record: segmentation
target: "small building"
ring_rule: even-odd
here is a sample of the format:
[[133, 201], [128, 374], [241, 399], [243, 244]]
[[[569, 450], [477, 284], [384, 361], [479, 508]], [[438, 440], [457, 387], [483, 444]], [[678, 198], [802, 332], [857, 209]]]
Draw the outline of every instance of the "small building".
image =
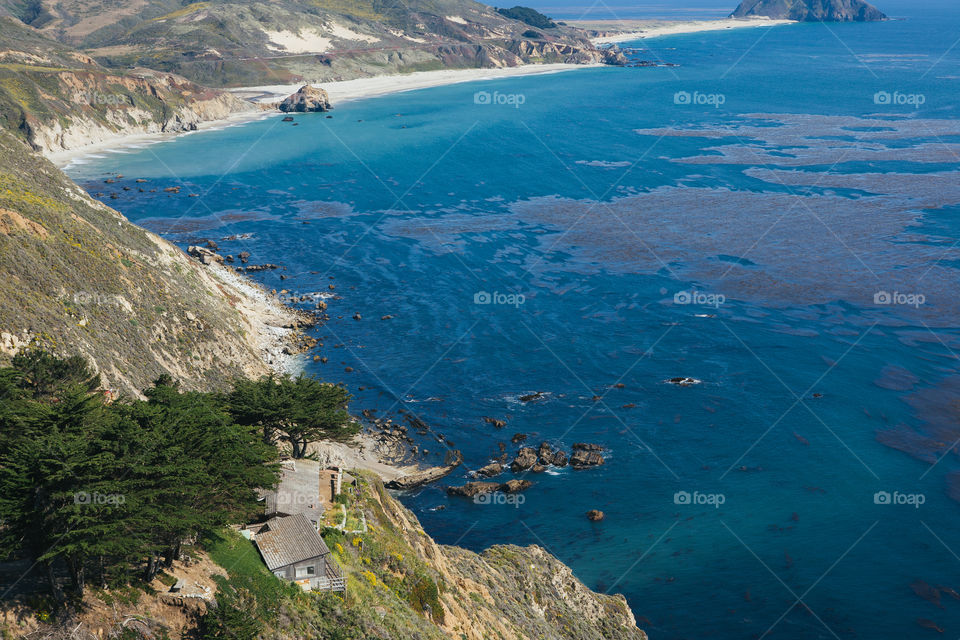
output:
[[332, 466], [320, 471], [320, 492], [321, 498], [324, 502], [331, 503], [334, 501], [335, 497], [341, 494], [345, 483], [349, 486], [355, 486], [357, 482], [355, 478], [338, 466]]
[[276, 577], [299, 584], [304, 590], [345, 591], [345, 580], [339, 567], [333, 559], [330, 551], [314, 526], [303, 513], [290, 516], [271, 518], [256, 530], [254, 540], [261, 555], [268, 568]]

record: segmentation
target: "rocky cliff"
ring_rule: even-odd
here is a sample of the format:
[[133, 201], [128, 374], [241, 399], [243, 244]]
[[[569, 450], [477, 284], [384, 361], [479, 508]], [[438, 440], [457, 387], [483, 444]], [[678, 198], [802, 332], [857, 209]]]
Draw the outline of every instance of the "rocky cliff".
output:
[[0, 362], [26, 346], [40, 345], [58, 353], [86, 355], [102, 374], [105, 387], [136, 394], [162, 373], [169, 373], [191, 388], [217, 388], [235, 375], [259, 376], [269, 371], [267, 360], [280, 364], [283, 342], [300, 320], [247, 281], [217, 265], [203, 266], [166, 241], [128, 222], [121, 214], [92, 199], [50, 163], [11, 134], [0, 129]]
[[744, 0], [730, 17], [756, 17], [761, 16], [776, 19], [787, 19], [801, 21], [826, 22], [873, 21], [886, 20], [887, 16], [875, 7], [861, 0]]
[[176, 75], [144, 69], [109, 71], [84, 54], [44, 38], [14, 18], [0, 16], [0, 112], [5, 126], [25, 139], [36, 149], [54, 151], [77, 148], [122, 134], [173, 132], [197, 129], [200, 122], [221, 119], [238, 112], [254, 110], [254, 106], [228, 93], [207, 89]]
[[[344, 532], [328, 526], [322, 534], [348, 581], [345, 596], [298, 593], [266, 571], [253, 544], [232, 530], [187, 550], [188, 562], [181, 561], [151, 585], [155, 592], [138, 595], [134, 605], [107, 591], [87, 596], [83, 612], [42, 626], [34, 621], [21, 631], [42, 635], [68, 629], [76, 637], [106, 638], [121, 631], [124, 621], [137, 620], [136, 631], [147, 631], [151, 637], [189, 637], [212, 608], [232, 606], [222, 596], [226, 591], [244, 593], [243, 610], [263, 624], [256, 637], [274, 640], [333, 638], [348, 640], [646, 640], [623, 596], [593, 593], [555, 557], [539, 546], [495, 545], [478, 554], [458, 547], [439, 545], [425, 533], [416, 517], [385, 491], [379, 479], [367, 473], [359, 473], [357, 491], [344, 504], [352, 522], [362, 514], [367, 531]], [[189, 591], [207, 596], [190, 599], [167, 593], [174, 578], [184, 578]], [[338, 505], [334, 506], [331, 522], [340, 520]]]

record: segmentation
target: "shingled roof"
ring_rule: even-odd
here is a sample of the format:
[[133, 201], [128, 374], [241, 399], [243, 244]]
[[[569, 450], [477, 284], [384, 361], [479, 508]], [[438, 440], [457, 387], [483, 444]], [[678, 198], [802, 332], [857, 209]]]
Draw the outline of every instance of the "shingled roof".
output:
[[255, 541], [268, 568], [272, 571], [276, 569], [312, 558], [327, 555], [330, 551], [317, 531], [304, 514], [269, 519], [256, 535]]

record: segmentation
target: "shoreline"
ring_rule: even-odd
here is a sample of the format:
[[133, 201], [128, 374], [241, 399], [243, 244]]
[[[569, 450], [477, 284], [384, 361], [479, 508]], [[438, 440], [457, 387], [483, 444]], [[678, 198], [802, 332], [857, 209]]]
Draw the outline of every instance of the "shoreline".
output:
[[595, 45], [601, 45], [673, 35], [690, 34], [735, 29], [777, 26], [796, 23], [796, 21], [765, 18], [724, 18], [712, 20], [626, 20], [568, 21], [571, 25], [596, 34], [590, 41]]
[[83, 158], [110, 153], [122, 153], [123, 148], [136, 149], [189, 135], [224, 129], [275, 116], [282, 112], [265, 106], [281, 101], [307, 84], [324, 89], [335, 106], [350, 101], [378, 97], [410, 91], [464, 83], [515, 77], [550, 74], [583, 69], [593, 69], [607, 66], [599, 64], [582, 64], [553, 63], [549, 64], [530, 64], [513, 67], [473, 69], [446, 69], [318, 83], [300, 83], [288, 85], [271, 85], [221, 89], [260, 107], [231, 114], [228, 118], [206, 121], [197, 130], [185, 132], [121, 133], [96, 143], [72, 149], [41, 152], [45, 157], [63, 171], [76, 164], [85, 164]]
[[65, 170], [75, 164], [87, 164], [81, 160], [86, 157], [122, 153], [124, 149], [139, 149], [183, 136], [193, 135], [199, 133], [224, 129], [273, 116], [274, 111], [251, 109], [233, 113], [225, 118], [206, 121], [194, 131], [118, 133], [101, 141], [72, 149], [60, 149], [55, 151], [43, 150], [39, 152], [60, 170]]
[[[312, 84], [326, 91], [334, 107], [340, 103], [435, 87], [495, 79], [549, 74], [608, 66], [600, 64], [551, 63], [547, 64], [527, 64], [514, 67], [460, 69], [446, 69], [352, 79]], [[283, 85], [269, 85], [223, 89], [249, 101], [262, 105], [282, 100], [298, 90], [304, 83]]]
[[291, 353], [289, 347], [301, 330], [290, 326], [303, 320], [302, 312], [283, 303], [269, 292], [266, 287], [249, 276], [234, 271], [227, 266], [215, 264], [203, 266], [205, 273], [220, 284], [224, 293], [234, 296], [238, 300], [236, 308], [251, 329], [250, 342], [257, 350], [264, 364], [271, 370], [279, 374], [287, 373], [295, 375], [304, 369], [304, 353]]
[[[558, 73], [583, 69], [594, 69], [606, 66], [602, 64], [549, 63], [545, 64], [525, 64], [513, 67], [444, 69], [325, 82], [302, 82], [284, 85], [268, 85], [218, 89], [243, 99], [258, 108], [236, 112], [225, 118], [205, 121], [195, 131], [119, 133], [95, 143], [72, 149], [45, 150], [40, 153], [63, 171], [75, 164], [82, 164], [85, 157], [109, 153], [123, 153], [123, 149], [136, 149], [193, 134], [224, 129], [275, 116], [280, 112], [267, 106], [284, 99], [306, 84], [325, 89], [335, 107], [341, 103], [411, 91], [463, 83]], [[726, 18], [713, 20], [622, 20], [568, 21], [591, 34], [591, 42], [596, 46], [663, 36], [791, 24], [796, 21], [761, 18]]]

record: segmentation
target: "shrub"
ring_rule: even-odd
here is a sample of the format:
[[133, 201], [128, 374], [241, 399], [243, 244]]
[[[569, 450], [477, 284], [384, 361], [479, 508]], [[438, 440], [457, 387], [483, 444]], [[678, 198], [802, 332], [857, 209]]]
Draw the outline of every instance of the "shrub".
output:
[[521, 21], [531, 26], [542, 29], [547, 29], [556, 28], [557, 24], [547, 16], [531, 8], [527, 7], [516, 6], [509, 9], [497, 9], [498, 13], [508, 18]]

